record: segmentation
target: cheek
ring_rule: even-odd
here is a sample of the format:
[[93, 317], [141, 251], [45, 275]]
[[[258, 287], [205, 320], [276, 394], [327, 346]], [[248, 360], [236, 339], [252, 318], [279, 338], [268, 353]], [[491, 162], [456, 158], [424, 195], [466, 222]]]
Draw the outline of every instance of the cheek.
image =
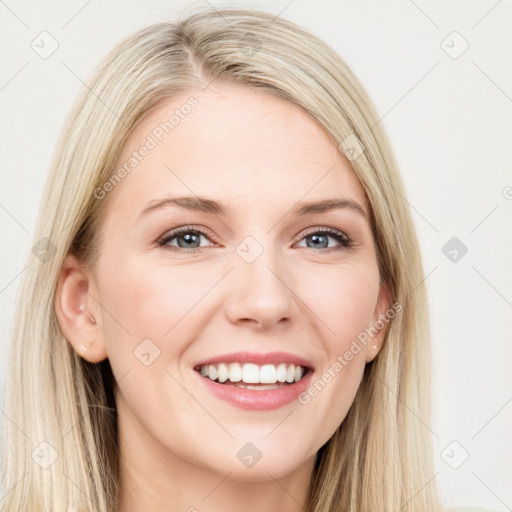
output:
[[[365, 330], [371, 327], [379, 292], [379, 275], [376, 267], [368, 266], [359, 268], [346, 266], [337, 269], [335, 279], [331, 273], [328, 279], [318, 279], [316, 284], [323, 283], [311, 297], [314, 311], [326, 326], [322, 339], [325, 362], [314, 376], [309, 387], [299, 398], [299, 403], [305, 407], [311, 417], [323, 418], [322, 435], [329, 437], [336, 429], [345, 417], [356, 395], [366, 364], [366, 344], [359, 340], [364, 339]], [[371, 343], [369, 336], [366, 343]]]
[[103, 282], [103, 286], [100, 293], [106, 307], [111, 314], [105, 314], [105, 332], [114, 335], [110, 341], [129, 336], [133, 342], [147, 338], [163, 341], [171, 338], [176, 325], [181, 329], [193, 318], [195, 306], [208, 291], [210, 280], [205, 280], [201, 273], [185, 270], [182, 266], [170, 267], [162, 266], [153, 268], [147, 264], [142, 265], [139, 261], [135, 260], [122, 266], [118, 265]]
[[[119, 386], [123, 413], [133, 415], [149, 431], [163, 430], [158, 433], [164, 441], [169, 433], [169, 427], [177, 415], [183, 418], [182, 424], [189, 418], [199, 418], [206, 423], [208, 419], [178, 382], [184, 382], [184, 375], [179, 363], [190, 342], [200, 334], [201, 326], [193, 317], [200, 309], [200, 300], [212, 285], [199, 273], [189, 272], [183, 267], [153, 266], [135, 259], [104, 266], [98, 275], [101, 285], [99, 291], [103, 307], [103, 328], [109, 361]], [[180, 432], [179, 436], [185, 436], [183, 424], [175, 425], [175, 432]]]
[[334, 272], [332, 268], [317, 272], [316, 279], [304, 287], [304, 295], [308, 297], [308, 305], [317, 315], [324, 325], [327, 333], [324, 339], [326, 344], [325, 348], [330, 355], [341, 350], [345, 350], [345, 346], [360, 333], [371, 324], [377, 303], [379, 291], [379, 278], [378, 269], [371, 265], [339, 265]]

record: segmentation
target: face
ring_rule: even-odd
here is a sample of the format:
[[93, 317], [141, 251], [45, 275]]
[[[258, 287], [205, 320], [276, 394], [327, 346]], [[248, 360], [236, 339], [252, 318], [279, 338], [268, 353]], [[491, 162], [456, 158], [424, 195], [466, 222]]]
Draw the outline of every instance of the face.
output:
[[[377, 354], [372, 339], [339, 368], [338, 363], [362, 331], [372, 326], [389, 305], [379, 284], [379, 274], [365, 191], [333, 139], [301, 108], [265, 92], [227, 85], [181, 96], [161, 105], [138, 126], [125, 145], [116, 169], [127, 163], [135, 151], [147, 153], [127, 175], [100, 200], [107, 201], [102, 215], [100, 257], [88, 274], [87, 309], [96, 320], [95, 342], [84, 357], [105, 351], [117, 380], [116, 394], [120, 424], [132, 446], [163, 459], [179, 460], [242, 480], [278, 478], [308, 463], [343, 421], [355, 397], [366, 363]], [[198, 101], [169, 133], [154, 131], [192, 96]], [[148, 151], [139, 151], [150, 136], [157, 144]], [[335, 209], [317, 206], [326, 200], [340, 201]], [[375, 338], [379, 348], [382, 332]]]

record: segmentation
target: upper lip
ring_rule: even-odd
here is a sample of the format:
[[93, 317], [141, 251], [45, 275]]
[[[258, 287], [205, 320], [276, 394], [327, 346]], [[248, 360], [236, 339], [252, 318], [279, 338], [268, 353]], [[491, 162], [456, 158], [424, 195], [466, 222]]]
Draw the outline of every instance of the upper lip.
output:
[[257, 365], [270, 364], [291, 363], [311, 369], [313, 368], [311, 361], [294, 354], [286, 352], [269, 352], [265, 353], [251, 352], [245, 351], [247, 352], [238, 352], [220, 355], [199, 362], [194, 365], [194, 367], [204, 366], [210, 364], [229, 363], [234, 362], [259, 364]]

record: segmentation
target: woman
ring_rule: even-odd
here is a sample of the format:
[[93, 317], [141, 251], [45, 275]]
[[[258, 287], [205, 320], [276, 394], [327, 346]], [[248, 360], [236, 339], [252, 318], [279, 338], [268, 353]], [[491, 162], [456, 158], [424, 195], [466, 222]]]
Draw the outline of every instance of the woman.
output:
[[154, 24], [125, 39], [103, 60], [69, 116], [53, 162], [39, 216], [35, 249], [22, 287], [11, 354], [3, 468], [4, 510], [85, 511], [244, 510], [337, 512], [346, 511], [439, 511], [429, 434], [430, 396], [428, 314], [420, 253], [401, 178], [377, 113], [360, 83], [337, 54], [312, 34], [285, 20], [251, 9], [200, 10], [177, 23]]

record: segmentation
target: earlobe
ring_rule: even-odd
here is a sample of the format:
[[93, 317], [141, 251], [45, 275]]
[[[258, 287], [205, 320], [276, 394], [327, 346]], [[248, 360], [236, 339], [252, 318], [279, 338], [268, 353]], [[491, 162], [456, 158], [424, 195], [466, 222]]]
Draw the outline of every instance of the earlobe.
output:
[[95, 363], [104, 360], [107, 356], [101, 326], [101, 308], [90, 292], [92, 277], [75, 255], [68, 254], [64, 261], [59, 275], [54, 304], [55, 312], [59, 326], [66, 339], [78, 354], [89, 362]]

